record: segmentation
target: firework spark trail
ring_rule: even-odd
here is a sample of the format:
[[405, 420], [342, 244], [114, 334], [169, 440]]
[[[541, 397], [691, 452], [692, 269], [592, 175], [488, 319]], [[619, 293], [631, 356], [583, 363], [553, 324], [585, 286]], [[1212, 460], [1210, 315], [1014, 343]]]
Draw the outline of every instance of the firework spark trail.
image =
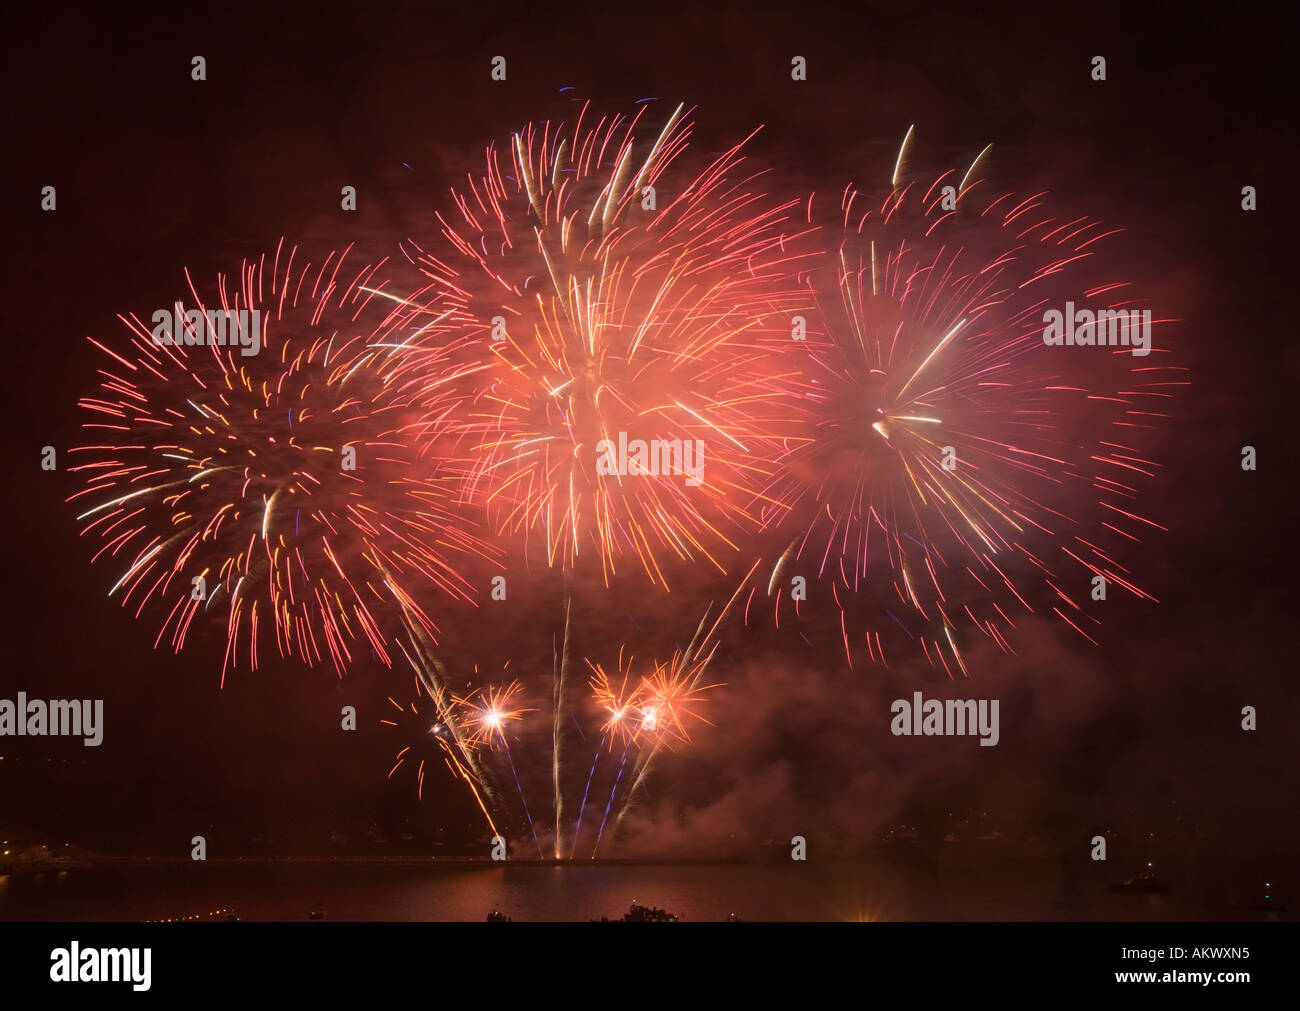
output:
[[[540, 857], [543, 853], [522, 783], [519, 777], [506, 729], [534, 710], [520, 706], [517, 700], [523, 689], [517, 679], [502, 687], [480, 686], [463, 696], [452, 695], [445, 686], [448, 680], [447, 672], [425, 638], [421, 642], [419, 629], [408, 626], [412, 652], [400, 644], [416, 675], [417, 696], [427, 695], [433, 704], [436, 723], [432, 730], [439, 744], [451, 758], [449, 765], [454, 775], [464, 780], [486, 816], [494, 836], [497, 831], [483, 798], [494, 807], [501, 807], [501, 800], [477, 755], [479, 748], [504, 751], [524, 815]], [[403, 762], [400, 754], [389, 778]], [[402, 707], [390, 698], [390, 702], [402, 712]], [[419, 711], [412, 702], [412, 711], [419, 717]], [[381, 721], [395, 726], [391, 721]]]
[[544, 857], [542, 847], [537, 835], [535, 823], [530, 813], [522, 785], [519, 780], [509, 745], [502, 736], [502, 743], [524, 812], [525, 817], [540, 859]]
[[560, 859], [562, 855], [562, 813], [563, 809], [560, 773], [561, 732], [564, 720], [566, 687], [569, 658], [569, 646], [571, 599], [566, 597], [563, 642], [559, 656], [554, 657], [552, 747], [552, 769], [555, 817], [555, 858]]
[[447, 688], [449, 680], [446, 668], [433, 650], [433, 642], [422, 627], [410, 613], [403, 612], [405, 627], [411, 647], [411, 653], [403, 647], [403, 652], [415, 672], [418, 681], [433, 702], [439, 720], [451, 736], [457, 763], [466, 770], [466, 781], [470, 783], [477, 797], [481, 791], [493, 805], [498, 802], [495, 792], [474, 754], [474, 740], [466, 734], [456, 713], [457, 701]]
[[[491, 833], [496, 836], [497, 829], [487, 805], [492, 802], [489, 785], [465, 763], [472, 762], [473, 756], [464, 746], [463, 741], [456, 732], [451, 713], [441, 714], [435, 702], [433, 727], [424, 727], [428, 717], [422, 716], [415, 701], [410, 703], [410, 712], [421, 725], [421, 737], [433, 735], [444, 755], [445, 764], [454, 777], [465, 782]], [[425, 695], [434, 698], [434, 690], [421, 668], [410, 655], [406, 654], [414, 670], [417, 699]], [[412, 750], [409, 744], [399, 752], [387, 778], [391, 778], [405, 762], [406, 755]], [[425, 760], [421, 759], [417, 771], [417, 797], [422, 800], [425, 769]], [[401, 713], [406, 714], [406, 709], [389, 696], [389, 702]], [[398, 727], [397, 722], [390, 720], [380, 720], [381, 724]], [[452, 734], [451, 744], [444, 734]], [[399, 641], [399, 648], [406, 649]]]
[[[1069, 591], [1096, 575], [1143, 599], [1154, 600], [1115, 558], [1145, 527], [1165, 528], [1132, 510], [1141, 479], [1159, 468], [1140, 447], [1144, 436], [1167, 418], [1166, 407], [1186, 371], [1127, 353], [1065, 352], [1044, 345], [1044, 310], [1071, 301], [1120, 312], [1140, 306], [1129, 285], [1109, 279], [1079, 280], [1085, 269], [1101, 268], [1096, 245], [1116, 232], [1084, 217], [1052, 216], [1043, 193], [1025, 199], [990, 191], [974, 173], [986, 147], [944, 203], [943, 186], [957, 183], [956, 173], [943, 173], [929, 187], [899, 180], [906, 164], [901, 150], [890, 189], [876, 202], [849, 186], [832, 223], [817, 227], [832, 248], [825, 272], [807, 278], [820, 333], [809, 332], [802, 389], [794, 401], [805, 417], [790, 432], [780, 472], [758, 499], [761, 519], [767, 529], [803, 528], [772, 571], [769, 598], [782, 569], [800, 560], [829, 581], [840, 613], [846, 658], [853, 665], [847, 617], [868, 610], [859, 593], [887, 594], [903, 617], [878, 608], [951, 675], [965, 670], [958, 639], [967, 627], [1006, 650], [1017, 613], [1054, 613], [1077, 631], [1096, 621]], [[868, 626], [864, 637], [872, 661], [885, 662], [880, 632]], [[812, 196], [806, 205], [810, 225], [819, 220]]]
[[[100, 372], [102, 394], [83, 398], [84, 430], [97, 441], [72, 449], [87, 485], [68, 499], [81, 504], [82, 535], [103, 539], [94, 559], [110, 558], [123, 567], [110, 592], [139, 617], [151, 605], [165, 614], [156, 642], [180, 652], [198, 618], [224, 617], [226, 648], [220, 677], [242, 664], [259, 667], [259, 647], [270, 634], [279, 654], [314, 666], [327, 660], [340, 675], [356, 660], [351, 642], [362, 640], [391, 666], [381, 621], [397, 597], [430, 635], [438, 628], [414, 597], [473, 600], [473, 588], [459, 565], [495, 554], [457, 510], [462, 479], [452, 466], [420, 461], [412, 447], [419, 437], [430, 442], [456, 404], [454, 387], [433, 382], [441, 368], [455, 369], [444, 354], [427, 354], [418, 413], [409, 407], [413, 388], [399, 374], [393, 343], [417, 311], [403, 300], [378, 297], [389, 284], [380, 265], [349, 265], [346, 250], [315, 266], [281, 243], [273, 256], [242, 263], [236, 285], [219, 276], [215, 301], [207, 301], [187, 273], [189, 299], [174, 301], [174, 320], [170, 309], [153, 314], [153, 329], [136, 315], [121, 316], [131, 341], [124, 353], [91, 339], [110, 359]], [[392, 580], [377, 578], [385, 566]]]
[[605, 808], [593, 848], [591, 858], [595, 859], [608, 819], [625, 768], [631, 741], [630, 739], [625, 745], [620, 761], [617, 775], [611, 788], [610, 795]]
[[575, 824], [570, 850], [570, 859], [574, 858], [580, 835], [586, 806], [595, 772], [607, 735], [604, 735], [595, 751], [584, 789], [583, 794]]

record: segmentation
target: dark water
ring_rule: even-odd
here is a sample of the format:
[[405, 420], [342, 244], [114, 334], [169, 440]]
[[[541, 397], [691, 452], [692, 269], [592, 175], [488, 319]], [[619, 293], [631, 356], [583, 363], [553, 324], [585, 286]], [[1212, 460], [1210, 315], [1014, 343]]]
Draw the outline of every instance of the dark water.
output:
[[1169, 895], [1113, 895], [1097, 884], [1071, 885], [1047, 868], [948, 872], [862, 863], [823, 865], [612, 865], [568, 866], [402, 865], [282, 862], [98, 867], [94, 869], [0, 876], [0, 921], [130, 921], [187, 917], [231, 907], [245, 920], [303, 921], [315, 903], [324, 903], [331, 921], [481, 921], [494, 908], [518, 921], [577, 921], [620, 916], [635, 902], [663, 907], [687, 921], [725, 920], [732, 912], [747, 921], [939, 920], [1245, 920], [1277, 917], [1240, 906], [1228, 895], [1175, 888]]

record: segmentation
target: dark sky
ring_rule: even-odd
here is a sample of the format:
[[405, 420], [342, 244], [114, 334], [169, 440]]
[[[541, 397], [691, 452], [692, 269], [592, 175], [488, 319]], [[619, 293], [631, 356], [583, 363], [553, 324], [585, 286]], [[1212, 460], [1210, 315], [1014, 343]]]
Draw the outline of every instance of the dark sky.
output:
[[[1294, 83], [1283, 31], [1258, 7], [1217, 15], [1041, 6], [1012, 13], [792, 3], [773, 13], [735, 2], [702, 13], [691, 5], [511, 12], [489, 5], [303, 6], [290, 15], [222, 5], [207, 13], [173, 7], [164, 20], [31, 9], [14, 14], [4, 72], [8, 486], [2, 502], [5, 662], [0, 695], [106, 699], [106, 745], [0, 741], [0, 821], [153, 852], [180, 851], [196, 825], [235, 837], [296, 824], [304, 837], [340, 821], [388, 817], [405, 802], [382, 783], [393, 742], [373, 726], [382, 697], [410, 681], [373, 670], [346, 682], [276, 662], [217, 691], [217, 645], [200, 643], [179, 658], [149, 649], [156, 629], [107, 602], [108, 569], [90, 567], [66, 498], [76, 484], [38, 469], [39, 446], [77, 443], [77, 398], [92, 388], [96, 365], [84, 337], [121, 337], [114, 314], [154, 306], [186, 268], [206, 279], [286, 237], [326, 249], [355, 240], [365, 254], [390, 254], [396, 238], [427, 233], [433, 207], [487, 143], [530, 120], [569, 115], [574, 94], [616, 113], [647, 97], [696, 106], [697, 144], [708, 151], [764, 125], [751, 153], [791, 190], [869, 181], [915, 122], [917, 159], [947, 166], [995, 142], [988, 172], [1067, 195], [1074, 208], [1129, 228], [1120, 257], [1180, 322], [1173, 335], [1193, 386], [1178, 400], [1149, 507], [1171, 530], [1145, 543], [1136, 562], [1159, 607], [1132, 607], [1104, 627], [1099, 649], [1030, 628], [1019, 664], [978, 656], [984, 679], [1023, 704], [1026, 731], [975, 768], [955, 753], [912, 759], [873, 722], [901, 682], [846, 672], [836, 642], [812, 651], [791, 635], [731, 636], [727, 671], [738, 716], [697, 750], [665, 762], [639, 833], [691, 842], [738, 829], [759, 838], [800, 830], [848, 834], [978, 797], [1014, 822], [1071, 837], [1111, 819], [1133, 827], [1191, 819], [1228, 855], [1291, 853], [1298, 830], [1294, 722], [1293, 393], [1300, 357], [1294, 337]], [[446, 648], [497, 667], [515, 650], [548, 656], [557, 586], [534, 573], [538, 603], [511, 613], [488, 644], [468, 614], [451, 617]], [[637, 631], [619, 615], [624, 604], [651, 627], [688, 630], [718, 586], [666, 602], [606, 601], [618, 642]], [[336, 713], [346, 703], [362, 706], [363, 733], [341, 736]], [[339, 186], [353, 183], [363, 196], [355, 215], [338, 210]], [[1259, 731], [1239, 731], [1240, 706], [1258, 706]], [[488, 60], [508, 56], [508, 81], [488, 81]], [[58, 212], [39, 211], [41, 186], [58, 186]], [[808, 82], [790, 82], [791, 55], [808, 57]], [[1258, 447], [1259, 471], [1241, 472], [1240, 448]], [[1259, 211], [1239, 209], [1244, 184], [1258, 187]], [[189, 80], [193, 54], [206, 56], [208, 81]], [[1092, 82], [1088, 62], [1106, 55], [1109, 80]]]

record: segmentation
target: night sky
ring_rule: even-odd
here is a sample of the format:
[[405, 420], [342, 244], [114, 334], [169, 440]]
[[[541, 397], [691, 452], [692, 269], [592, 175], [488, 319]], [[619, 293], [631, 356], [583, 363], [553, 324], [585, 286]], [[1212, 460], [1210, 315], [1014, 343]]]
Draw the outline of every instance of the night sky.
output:
[[[1300, 357], [1294, 337], [1294, 83], [1283, 31], [1261, 9], [1242, 7], [1217, 21], [1165, 12], [920, 10], [795, 3], [774, 14], [734, 2], [704, 13], [687, 4], [611, 10], [572, 4], [519, 16], [488, 6], [299, 7], [294, 13], [171, 8], [166, 18], [28, 10], [14, 14], [4, 75], [7, 371], [4, 603], [0, 697], [104, 698], [105, 744], [0, 739], [0, 823], [110, 852], [182, 853], [195, 831], [234, 849], [268, 833], [288, 852], [317, 852], [331, 830], [415, 822], [471, 836], [463, 792], [448, 780], [429, 787], [419, 814], [409, 784], [385, 782], [396, 739], [377, 723], [386, 699], [411, 683], [372, 664], [343, 679], [273, 658], [255, 676], [241, 670], [219, 690], [220, 635], [199, 639], [178, 656], [151, 649], [158, 621], [136, 621], [106, 597], [113, 569], [91, 565], [68, 498], [75, 478], [39, 470], [39, 447], [78, 444], [77, 398], [93, 390], [98, 359], [84, 338], [121, 339], [116, 313], [150, 311], [179, 286], [183, 266], [205, 281], [287, 238], [322, 251], [355, 241], [362, 257], [392, 254], [398, 238], [425, 236], [450, 184], [478, 161], [484, 144], [532, 120], [572, 116], [574, 97], [622, 113], [646, 97], [695, 107], [695, 146], [711, 152], [763, 126], [750, 152], [784, 192], [874, 182], [913, 123], [917, 164], [965, 164], [991, 140], [987, 173], [1026, 193], [1048, 188], [1076, 210], [1128, 229], [1113, 249], [1121, 268], [1175, 324], [1160, 332], [1191, 375], [1157, 451], [1164, 468], [1142, 503], [1164, 526], [1126, 558], [1159, 605], [1118, 597], [1094, 648], [1057, 625], [1026, 623], [1016, 658], [976, 648], [970, 695], [1003, 699], [1002, 745], [993, 749], [888, 736], [888, 701], [930, 682], [929, 668], [847, 669], [837, 636], [811, 620], [808, 645], [793, 629], [726, 630], [718, 679], [728, 682], [697, 745], [660, 763], [624, 843], [632, 853], [712, 853], [728, 838], [870, 840], [901, 820], [941, 833], [950, 810], [986, 810], [1007, 831], [1075, 846], [1108, 827], [1130, 836], [1154, 832], [1205, 859], [1279, 867], [1300, 831], [1296, 802], [1292, 409]], [[562, 589], [554, 573], [511, 559], [512, 604], [485, 623], [467, 607], [445, 612], [442, 652], [492, 672], [507, 660], [549, 663]], [[625, 586], [574, 616], [582, 649], [638, 638], [670, 650], [732, 585], [714, 576], [664, 598]], [[357, 705], [361, 731], [339, 733], [339, 708]], [[339, 210], [339, 188], [358, 186], [358, 211]], [[808, 81], [790, 81], [790, 55], [807, 56]], [[489, 81], [488, 61], [507, 55], [508, 81]], [[191, 55], [206, 56], [208, 80], [190, 81]], [[1258, 731], [1240, 730], [1241, 706], [1258, 708]], [[1105, 54], [1109, 80], [1092, 82], [1088, 62]], [[39, 210], [44, 185], [58, 187], [57, 212]], [[1241, 471], [1241, 446], [1257, 447], [1258, 471]], [[1241, 210], [1242, 186], [1257, 187], [1259, 211]]]

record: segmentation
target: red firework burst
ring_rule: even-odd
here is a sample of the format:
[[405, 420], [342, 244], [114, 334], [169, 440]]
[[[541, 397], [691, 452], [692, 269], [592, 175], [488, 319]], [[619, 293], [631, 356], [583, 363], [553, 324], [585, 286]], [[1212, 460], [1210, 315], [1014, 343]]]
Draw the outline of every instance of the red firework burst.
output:
[[[585, 553], [597, 557], [606, 583], [627, 555], [655, 582], [666, 584], [665, 561], [697, 558], [722, 569], [740, 531], [754, 527], [743, 507], [770, 476], [771, 445], [764, 407], [783, 382], [768, 334], [789, 329], [789, 318], [805, 298], [794, 281], [796, 258], [783, 251], [782, 226], [795, 207], [766, 198], [746, 169], [741, 144], [728, 150], [695, 176], [681, 167], [689, 129], [679, 108], [662, 128], [645, 131], [642, 110], [634, 118], [602, 118], [594, 127], [536, 124], [515, 134], [506, 152], [489, 146], [486, 170], [454, 195], [457, 214], [439, 218], [450, 257], [424, 254], [426, 324], [409, 346], [408, 365], [418, 374], [422, 347], [440, 351], [447, 337], [476, 340], [480, 357], [462, 373], [474, 386], [475, 401], [462, 434], [471, 495], [485, 506], [495, 530], [540, 539], [549, 563], [570, 571]], [[439, 362], [434, 385], [446, 378]]]
[[[964, 669], [958, 640], [972, 630], [1011, 650], [1007, 632], [1026, 612], [1054, 615], [1082, 634], [1098, 620], [1084, 605], [1093, 577], [1150, 600], [1118, 558], [1142, 533], [1161, 528], [1135, 505], [1143, 482], [1159, 470], [1145, 447], [1184, 375], [1158, 346], [1150, 359], [1127, 348], [1062, 348], [1044, 344], [1044, 313], [1068, 302], [1125, 312], [1143, 307], [1129, 284], [1108, 277], [1103, 241], [1116, 232], [1084, 217], [1055, 212], [1042, 192], [1025, 199], [971, 181], [975, 166], [962, 178], [948, 171], [928, 185], [898, 182], [875, 200], [847, 187], [833, 222], [820, 228], [830, 253], [808, 282], [820, 305], [806, 347], [806, 373], [792, 393], [804, 413], [760, 508], [767, 528], [793, 527], [794, 536], [768, 582], [772, 594], [780, 574], [801, 562], [832, 583], [850, 663], [855, 638], [874, 662], [886, 662], [882, 632], [916, 640], [933, 663]], [[818, 219], [814, 199], [808, 199], [809, 220]], [[865, 632], [851, 621], [865, 617]]]
[[[176, 302], [178, 339], [163, 321], [152, 328], [135, 315], [120, 317], [130, 332], [130, 347], [121, 353], [92, 340], [108, 357], [99, 395], [80, 401], [91, 417], [82, 427], [96, 441], [77, 449], [82, 533], [103, 541], [94, 558], [112, 560], [121, 572], [110, 592], [139, 615], [152, 605], [166, 612], [157, 640], [179, 652], [196, 620], [210, 615], [225, 624], [226, 650], [222, 671], [239, 665], [241, 642], [253, 670], [268, 633], [282, 656], [296, 655], [311, 666], [327, 658], [341, 674], [355, 657], [350, 643], [364, 638], [386, 664], [389, 660], [379, 609], [397, 604], [432, 635], [437, 628], [415, 599], [417, 589], [469, 600], [472, 588], [458, 566], [490, 552], [455, 511], [461, 476], [411, 448], [437, 433], [439, 415], [421, 388], [423, 411], [415, 411], [393, 365], [410, 309], [387, 294], [381, 267], [347, 265], [346, 251], [315, 266], [281, 244], [269, 265], [265, 257], [242, 265], [233, 292], [223, 275], [212, 310], [190, 281], [191, 310]], [[231, 321], [225, 345], [217, 343], [212, 320]]]

